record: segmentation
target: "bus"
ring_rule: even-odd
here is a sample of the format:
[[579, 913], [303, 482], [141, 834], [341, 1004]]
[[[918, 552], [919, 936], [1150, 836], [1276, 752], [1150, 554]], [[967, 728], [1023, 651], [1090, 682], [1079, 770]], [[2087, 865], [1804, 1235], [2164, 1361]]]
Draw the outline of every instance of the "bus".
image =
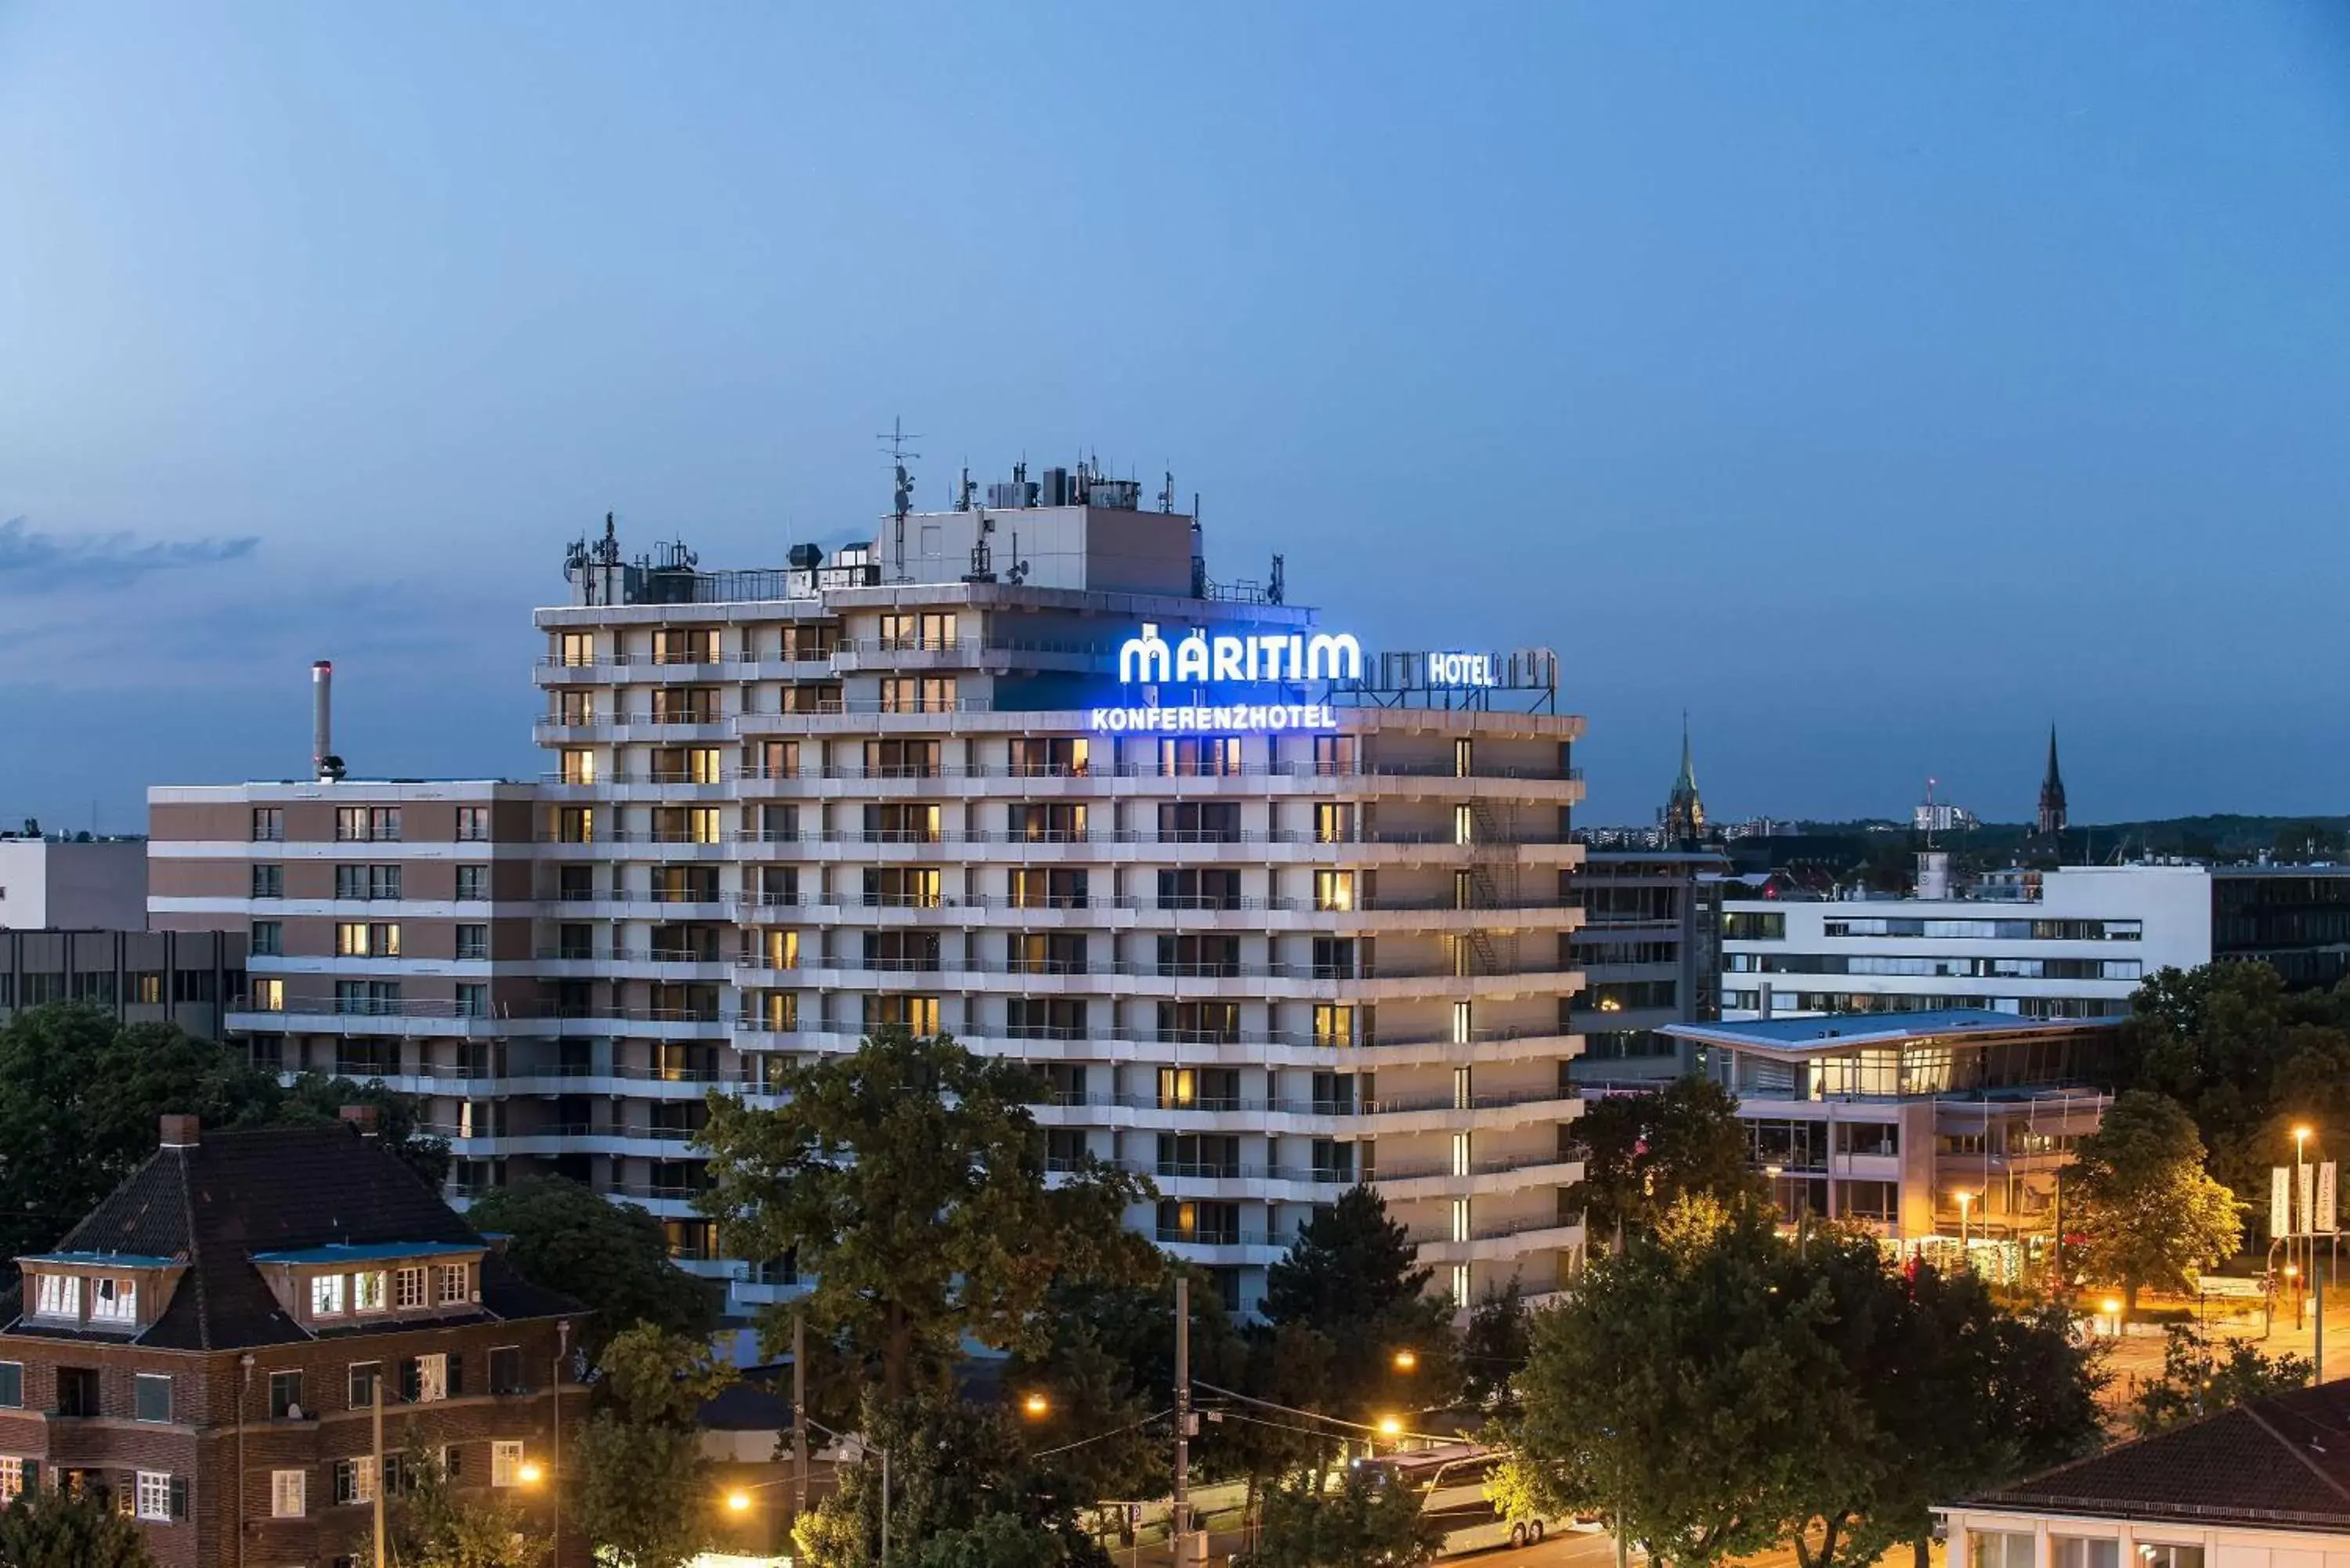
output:
[[1538, 1518], [1512, 1523], [1498, 1518], [1483, 1490], [1496, 1467], [1507, 1457], [1505, 1450], [1461, 1441], [1357, 1461], [1392, 1484], [1408, 1487], [1421, 1494], [1423, 1514], [1436, 1519], [1446, 1532], [1440, 1554], [1452, 1556], [1505, 1546], [1521, 1547], [1543, 1541], [1549, 1528], [1566, 1522]]

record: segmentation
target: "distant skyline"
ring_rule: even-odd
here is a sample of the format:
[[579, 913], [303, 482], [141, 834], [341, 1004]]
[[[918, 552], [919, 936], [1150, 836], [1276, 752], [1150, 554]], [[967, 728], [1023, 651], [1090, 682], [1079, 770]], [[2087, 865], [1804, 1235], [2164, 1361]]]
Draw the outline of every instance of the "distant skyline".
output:
[[2350, 811], [2350, 732], [2334, 720], [2350, 516], [2350, 5], [2012, 6], [1203, 5], [1159, 13], [1050, 5], [324, 7], [19, 0], [0, 19], [0, 821], [137, 829], [148, 784], [291, 775], [306, 763], [307, 661], [337, 661], [340, 747], [359, 774], [533, 775], [530, 607], [561, 597], [561, 548], [615, 510], [631, 552], [682, 536], [712, 565], [776, 565], [791, 543], [869, 531], [889, 492], [875, 434], [900, 416], [919, 440], [917, 504], [940, 506], [966, 461], [978, 480], [1080, 454], [1201, 498], [1212, 571], [1253, 576], [1281, 550], [1293, 594], [1373, 647], [1555, 646], [1565, 707], [1589, 716], [1587, 822], [1647, 823], [1672, 781], [1684, 707], [1715, 818], [1903, 816], [1925, 788], [1997, 821], [2028, 820], [2054, 722], [2075, 820]]

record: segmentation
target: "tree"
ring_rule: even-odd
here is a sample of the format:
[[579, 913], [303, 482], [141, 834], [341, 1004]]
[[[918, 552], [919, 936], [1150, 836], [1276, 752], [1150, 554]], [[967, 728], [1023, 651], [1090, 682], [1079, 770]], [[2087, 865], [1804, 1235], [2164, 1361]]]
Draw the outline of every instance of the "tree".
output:
[[1947, 1276], [1922, 1262], [1901, 1271], [1889, 1267], [1876, 1236], [1856, 1227], [1832, 1226], [1788, 1260], [1787, 1294], [1824, 1282], [1831, 1305], [1820, 1331], [1832, 1355], [1838, 1386], [1820, 1395], [1850, 1423], [1833, 1441], [1824, 1435], [1799, 1487], [1800, 1508], [1790, 1534], [1801, 1568], [1864, 1568], [1903, 1542], [1911, 1542], [1922, 1565], [1935, 1504], [2089, 1452], [2102, 1438], [2095, 1396], [2101, 1382], [2090, 1354], [2072, 1340], [2061, 1314], [2014, 1319], [2000, 1312], [1984, 1282], [1970, 1272]]
[[1583, 1179], [1571, 1189], [1569, 1200], [1584, 1209], [1587, 1233], [1596, 1240], [1652, 1228], [1659, 1218], [1685, 1196], [1703, 1196], [1725, 1204], [1768, 1190], [1762, 1176], [1753, 1168], [1748, 1132], [1736, 1116], [1736, 1099], [1710, 1078], [1685, 1075], [1651, 1092], [1610, 1095], [1587, 1102], [1574, 1126], [1585, 1168]]
[[99, 1491], [71, 1493], [32, 1487], [0, 1509], [0, 1568], [156, 1568], [140, 1527], [130, 1518], [117, 1512]]
[[[1451, 1324], [1452, 1304], [1447, 1296], [1426, 1293], [1434, 1271], [1416, 1265], [1416, 1249], [1404, 1227], [1388, 1217], [1383, 1198], [1358, 1183], [1303, 1224], [1286, 1254], [1270, 1266], [1263, 1313], [1271, 1325], [1310, 1328], [1329, 1342], [1328, 1397], [1336, 1412], [1358, 1420], [1399, 1407], [1436, 1409], [1451, 1403], [1460, 1386], [1459, 1347]], [[1395, 1357], [1408, 1349], [1415, 1362], [1409, 1372], [1399, 1369]]]
[[2142, 1386], [2131, 1402], [2128, 1417], [2137, 1436], [2147, 1436], [2175, 1425], [2248, 1401], [2304, 1386], [2313, 1379], [2313, 1363], [2286, 1352], [2269, 1358], [2251, 1344], [2241, 1340], [2230, 1344], [2224, 1360], [2192, 1328], [2175, 1324], [2168, 1330], [2161, 1378]]
[[631, 1325], [642, 1324], [686, 1339], [706, 1340], [717, 1328], [720, 1300], [717, 1292], [671, 1262], [661, 1222], [638, 1205], [613, 1203], [583, 1184], [555, 1176], [534, 1176], [484, 1194], [473, 1206], [468, 1218], [478, 1229], [509, 1235], [507, 1256], [531, 1282], [574, 1296], [593, 1310], [583, 1326], [582, 1348], [591, 1359], [599, 1355], [606, 1341]]
[[2079, 1140], [2065, 1190], [2076, 1199], [2078, 1222], [2087, 1237], [2086, 1266], [2093, 1276], [2122, 1282], [2126, 1310], [2134, 1310], [2140, 1287], [2188, 1291], [2201, 1270], [2234, 1253], [2241, 1233], [2239, 1204], [2232, 1192], [2204, 1172], [2204, 1149], [2192, 1120], [2175, 1101], [2143, 1089], [2118, 1096], [2095, 1132]]
[[161, 1114], [193, 1114], [213, 1128], [331, 1122], [344, 1103], [377, 1106], [380, 1133], [418, 1173], [437, 1186], [446, 1174], [448, 1145], [420, 1131], [414, 1102], [381, 1085], [307, 1075], [289, 1089], [235, 1051], [162, 1023], [123, 1024], [85, 1003], [50, 1003], [23, 1011], [0, 1026], [0, 1239], [9, 1258], [47, 1248], [153, 1153]]
[[[816, 1060], [786, 1070], [777, 1085], [785, 1103], [765, 1109], [713, 1093], [702, 1141], [711, 1152], [708, 1190], [698, 1199], [736, 1256], [795, 1258], [818, 1282], [797, 1306], [818, 1336], [838, 1344], [869, 1370], [890, 1404], [920, 1389], [943, 1390], [965, 1338], [999, 1350], [1034, 1349], [1045, 1337], [1038, 1310], [1056, 1276], [1135, 1282], [1156, 1270], [1156, 1250], [1123, 1227], [1125, 1210], [1151, 1198], [1148, 1183], [1090, 1160], [1056, 1186], [1046, 1183], [1043, 1139], [1028, 1106], [1042, 1091], [1031, 1075], [1012, 1063], [978, 1057], [945, 1035], [919, 1037], [894, 1024], [869, 1037], [853, 1055]], [[761, 1322], [767, 1344], [782, 1342], [789, 1316], [770, 1307]]]
[[1083, 1560], [1074, 1553], [1066, 1532], [1027, 1521], [1011, 1513], [984, 1514], [969, 1528], [942, 1531], [920, 1545], [917, 1568], [1062, 1568]]
[[[386, 1542], [389, 1560], [403, 1568], [540, 1568], [549, 1555], [550, 1542], [537, 1535], [521, 1508], [496, 1496], [458, 1492], [451, 1488], [438, 1456], [411, 1438], [401, 1455], [402, 1489], [386, 1499]], [[359, 1561], [372, 1559], [372, 1527], [363, 1535]]]
[[1419, 1493], [1410, 1487], [1388, 1482], [1376, 1471], [1356, 1467], [1347, 1470], [1336, 1490], [1326, 1490], [1312, 1479], [1274, 1489], [1266, 1498], [1261, 1543], [1252, 1561], [1260, 1568], [1410, 1568], [1431, 1562], [1443, 1542], [1442, 1527], [1423, 1513]]
[[1539, 1490], [1569, 1509], [1607, 1513], [1625, 1535], [1675, 1568], [1695, 1568], [1775, 1545], [1804, 1504], [1810, 1469], [1819, 1454], [1843, 1451], [1856, 1423], [1823, 1332], [1834, 1305], [1825, 1283], [1786, 1293], [1788, 1249], [1762, 1205], [1728, 1209], [1703, 1198], [1683, 1198], [1650, 1232], [1628, 1231], [1624, 1253], [1593, 1261], [1567, 1304], [1535, 1314], [1531, 1357], [1522, 1378], [1521, 1453], [1540, 1471]]
[[733, 1382], [733, 1370], [716, 1359], [709, 1345], [641, 1323], [613, 1336], [603, 1349], [599, 1407], [578, 1437], [573, 1516], [586, 1534], [619, 1568], [680, 1568], [706, 1548], [715, 1533], [710, 1462], [703, 1455], [696, 1416], [702, 1405]]
[[1530, 1350], [1530, 1321], [1517, 1278], [1513, 1276], [1504, 1287], [1489, 1285], [1471, 1313], [1462, 1341], [1463, 1393], [1472, 1405], [1507, 1416], [1515, 1412], [1518, 1401], [1512, 1381], [1525, 1365]]

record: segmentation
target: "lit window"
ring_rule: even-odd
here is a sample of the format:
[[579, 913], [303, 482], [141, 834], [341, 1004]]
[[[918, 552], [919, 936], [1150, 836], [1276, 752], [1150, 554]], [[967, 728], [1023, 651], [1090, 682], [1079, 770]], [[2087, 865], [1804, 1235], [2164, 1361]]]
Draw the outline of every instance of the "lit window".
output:
[[306, 1472], [300, 1469], [280, 1469], [272, 1471], [271, 1492], [271, 1511], [274, 1518], [302, 1518], [306, 1511]]
[[1350, 871], [1318, 870], [1315, 874], [1315, 908], [1322, 911], [1348, 911], [1356, 908], [1354, 874]]
[[383, 1271], [371, 1271], [354, 1274], [352, 1293], [354, 1311], [362, 1314], [380, 1313], [385, 1310], [386, 1275]]
[[519, 1441], [493, 1441], [491, 1445], [491, 1485], [500, 1488], [512, 1487], [519, 1484], [525, 1445]]
[[25, 1487], [25, 1459], [13, 1456], [0, 1456], [0, 1501], [12, 1501], [23, 1493]]
[[370, 1503], [375, 1498], [377, 1476], [371, 1457], [361, 1457], [336, 1461], [334, 1468], [334, 1500], [338, 1504]]
[[121, 1324], [137, 1322], [135, 1279], [102, 1276], [93, 1281], [89, 1314], [91, 1321]]
[[397, 1309], [403, 1311], [420, 1309], [426, 1305], [426, 1269], [421, 1266], [400, 1268], [394, 1273], [394, 1303]]
[[279, 1012], [285, 1012], [285, 983], [282, 979], [260, 978], [253, 981], [252, 1001], [255, 1011]]
[[338, 1316], [343, 1314], [345, 1299], [345, 1276], [338, 1274], [323, 1274], [313, 1277], [310, 1282], [311, 1312], [314, 1317]]
[[421, 1403], [441, 1401], [448, 1397], [448, 1357], [444, 1353], [420, 1355], [416, 1360], [415, 1401]]
[[135, 1490], [135, 1512], [138, 1519], [167, 1522], [172, 1516], [171, 1507], [171, 1478], [168, 1473], [141, 1470], [136, 1472]]
[[78, 1318], [80, 1314], [80, 1277], [60, 1273], [43, 1273], [38, 1276], [36, 1311], [37, 1315], [48, 1317]]
[[442, 1267], [440, 1272], [438, 1303], [442, 1305], [466, 1304], [470, 1300], [470, 1264], [459, 1263]]

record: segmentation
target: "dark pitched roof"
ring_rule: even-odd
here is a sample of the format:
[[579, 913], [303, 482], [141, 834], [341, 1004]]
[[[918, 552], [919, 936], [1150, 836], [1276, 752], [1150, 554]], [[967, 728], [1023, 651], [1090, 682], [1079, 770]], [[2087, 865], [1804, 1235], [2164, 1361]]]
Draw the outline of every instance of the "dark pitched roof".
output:
[[[342, 1125], [205, 1134], [196, 1145], [161, 1147], [63, 1240], [55, 1251], [133, 1253], [188, 1259], [190, 1263], [163, 1314], [138, 1336], [138, 1343], [168, 1348], [221, 1350], [304, 1341], [311, 1335], [284, 1314], [253, 1259], [256, 1252], [388, 1242], [488, 1246], [479, 1233], [380, 1141]], [[501, 1253], [489, 1251], [480, 1268], [482, 1317], [508, 1319], [577, 1314], [579, 1303], [525, 1282]], [[35, 1332], [17, 1322], [7, 1332]]]
[[2350, 1384], [2334, 1382], [2256, 1400], [2110, 1449], [1970, 1500], [1967, 1506], [2039, 1513], [2088, 1514], [2142, 1521], [2234, 1524], [2350, 1532]]

